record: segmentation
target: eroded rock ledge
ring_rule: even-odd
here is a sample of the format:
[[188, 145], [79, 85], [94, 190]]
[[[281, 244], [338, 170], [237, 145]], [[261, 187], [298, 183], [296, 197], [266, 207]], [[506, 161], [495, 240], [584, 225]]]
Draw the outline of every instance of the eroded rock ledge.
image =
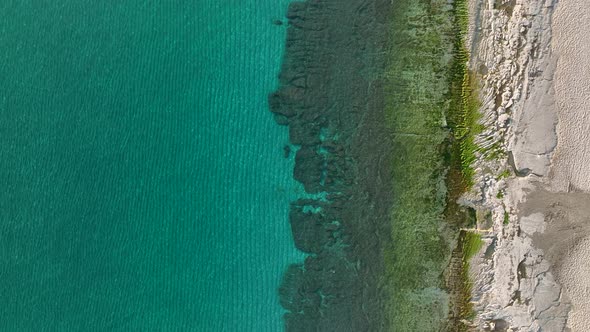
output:
[[[555, 60], [551, 53], [551, 19], [556, 0], [534, 0], [492, 1], [478, 0], [473, 2], [472, 69], [478, 72], [482, 79], [481, 89], [483, 122], [487, 128], [477, 142], [485, 149], [492, 149], [496, 146], [507, 153], [507, 158], [493, 159], [482, 155], [476, 163], [477, 170], [476, 189], [467, 196], [468, 203], [490, 211], [490, 223], [484, 227], [479, 225], [487, 245], [473, 263], [472, 275], [474, 279], [474, 307], [477, 312], [476, 329], [486, 331], [561, 331], [565, 329], [569, 304], [556, 280], [548, 254], [537, 242], [538, 235], [544, 231], [544, 217], [542, 209], [532, 209], [530, 204], [535, 204], [538, 191], [549, 172], [556, 143], [555, 126], [557, 119], [553, 107], [553, 90], [552, 83]], [[507, 179], [497, 175], [508, 169], [515, 175]]]

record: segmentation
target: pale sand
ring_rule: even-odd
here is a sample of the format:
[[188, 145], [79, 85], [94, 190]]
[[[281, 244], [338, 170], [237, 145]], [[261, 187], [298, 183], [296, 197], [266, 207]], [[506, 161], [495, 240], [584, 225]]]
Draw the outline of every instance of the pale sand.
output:
[[551, 176], [553, 189], [560, 191], [590, 191], [590, 0], [560, 0], [553, 15], [553, 35], [552, 48], [554, 53], [558, 58], [554, 79], [555, 97], [559, 122], [557, 126], [558, 144], [555, 156], [552, 162]]
[[590, 240], [590, 193], [558, 193], [540, 189], [529, 194], [526, 203], [521, 205], [521, 214], [527, 214], [534, 213], [542, 216], [537, 225], [542, 225], [543, 229], [533, 235], [534, 245], [543, 251], [544, 255], [551, 264], [551, 270], [555, 271], [556, 280], [563, 288], [563, 294], [560, 301], [571, 303], [567, 325], [573, 331], [585, 332], [590, 331]]
[[562, 277], [560, 277], [560, 281], [565, 288], [573, 306], [568, 317], [568, 327], [574, 332], [583, 332], [590, 331], [590, 264], [587, 262], [590, 257], [590, 238], [585, 238], [576, 246], [571, 249], [571, 253], [565, 256], [564, 261], [563, 268], [561, 269]]
[[[558, 141], [551, 167], [549, 187], [554, 191], [567, 192], [590, 192], [590, 0], [560, 0], [554, 13], [552, 28], [553, 32], [552, 51], [558, 57], [554, 80], [555, 98], [558, 117], [557, 133]], [[557, 276], [572, 304], [572, 309], [568, 318], [568, 327], [575, 332], [583, 332], [590, 331], [590, 240], [589, 236], [590, 216], [587, 208], [590, 204], [590, 198], [586, 197], [580, 205], [571, 208], [586, 212], [577, 214], [577, 218], [565, 215], [556, 224], [557, 230], [553, 234], [562, 236], [573, 224], [577, 224], [569, 240], [563, 239], [567, 246], [561, 257], [557, 257]], [[555, 238], [546, 240], [556, 242]]]

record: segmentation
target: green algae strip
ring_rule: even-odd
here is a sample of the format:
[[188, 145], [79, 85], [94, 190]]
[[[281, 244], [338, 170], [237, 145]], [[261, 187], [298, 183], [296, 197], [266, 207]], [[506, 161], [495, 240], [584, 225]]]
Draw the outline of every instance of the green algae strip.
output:
[[400, 3], [394, 13], [391, 56], [386, 77], [388, 84], [386, 113], [392, 134], [392, 148], [395, 152], [393, 163], [393, 180], [394, 205], [392, 209], [392, 246], [386, 250], [387, 279], [392, 303], [388, 309], [390, 329], [397, 331], [435, 331], [445, 329], [459, 330], [460, 326], [449, 326], [450, 306], [455, 306], [464, 318], [468, 318], [469, 309], [468, 304], [471, 290], [465, 265], [450, 277], [460, 280], [460, 299], [451, 299], [443, 276], [450, 263], [452, 247], [458, 241], [456, 249], [462, 250], [462, 261], [468, 261], [475, 247], [469, 234], [467, 243], [464, 237], [459, 237], [458, 228], [470, 220], [467, 212], [455, 202], [473, 183], [473, 163], [477, 149], [475, 138], [483, 129], [479, 124], [479, 102], [475, 75], [468, 70], [468, 55], [463, 42], [467, 28], [467, 0], [458, 0], [452, 4], [437, 0]]
[[448, 68], [452, 49], [447, 36], [453, 30], [449, 7], [444, 0], [432, 2], [426, 1], [398, 3], [394, 13], [390, 64], [386, 77], [388, 84], [386, 107], [389, 125], [393, 134], [392, 148], [395, 153], [393, 161], [393, 185], [394, 205], [392, 209], [392, 246], [386, 250], [387, 279], [390, 284], [391, 302], [389, 312], [390, 331], [436, 331], [441, 329], [447, 319], [449, 302], [441, 276], [448, 263], [450, 255], [449, 240], [445, 237], [453, 235], [441, 229], [445, 226], [443, 215], [446, 200], [445, 175], [446, 164], [444, 152], [449, 133], [446, 127], [445, 113], [448, 107]]
[[456, 327], [460, 331], [468, 331], [468, 327], [464, 323], [464, 319], [472, 320], [475, 314], [473, 310], [473, 305], [471, 301], [471, 295], [473, 282], [470, 278], [469, 272], [470, 270], [470, 261], [481, 249], [484, 243], [481, 238], [480, 234], [468, 231], [462, 231], [460, 237], [459, 243], [462, 254], [462, 258], [461, 281], [463, 285], [462, 294], [459, 306], [460, 320]]
[[464, 42], [467, 35], [468, 25], [468, 0], [455, 0], [453, 6], [453, 59], [449, 74], [450, 82], [449, 96], [450, 102], [448, 113], [449, 125], [456, 141], [452, 146], [453, 154], [459, 157], [451, 166], [461, 172], [460, 186], [465, 190], [469, 189], [473, 184], [474, 171], [472, 165], [476, 158], [476, 153], [479, 149], [474, 138], [483, 131], [484, 127], [479, 122], [481, 115], [478, 110], [481, 106], [476, 74], [468, 68], [469, 55]]

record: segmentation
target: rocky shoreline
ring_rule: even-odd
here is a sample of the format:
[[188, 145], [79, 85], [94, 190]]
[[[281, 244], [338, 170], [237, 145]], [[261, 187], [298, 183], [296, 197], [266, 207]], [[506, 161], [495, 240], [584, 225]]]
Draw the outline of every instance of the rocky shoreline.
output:
[[[582, 202], [590, 202], [584, 193], [569, 193], [572, 188], [555, 188], [555, 161], [559, 162], [557, 126], [559, 120], [555, 98], [554, 77], [558, 57], [552, 45], [552, 18], [557, 4], [556, 0], [529, 0], [491, 1], [477, 0], [471, 2], [471, 68], [480, 74], [483, 122], [487, 129], [479, 137], [478, 144], [484, 148], [475, 164], [477, 177], [475, 189], [463, 196], [463, 203], [482, 211], [489, 211], [487, 217], [480, 218], [477, 229], [487, 244], [472, 262], [471, 276], [474, 282], [472, 299], [477, 316], [473, 325], [474, 330], [493, 331], [564, 331], [569, 329], [568, 317], [573, 307], [562, 281], [563, 261], [573, 244], [582, 240], [588, 233], [583, 216], [587, 211]], [[499, 153], [489, 159], [491, 150]]]
[[[454, 259], [461, 274], [461, 253], [452, 251], [456, 241], [453, 227], [441, 221], [445, 197], [443, 151], [449, 132], [444, 113], [449, 55], [449, 3], [424, 4], [402, 3], [395, 9], [388, 0], [364, 1], [309, 0], [290, 4], [286, 53], [280, 78], [281, 88], [268, 98], [278, 124], [288, 125], [296, 163], [293, 176], [304, 185], [308, 195], [291, 204], [290, 222], [296, 247], [309, 255], [303, 264], [293, 264], [285, 274], [280, 293], [288, 331], [317, 330], [344, 331], [402, 329], [433, 330], [447, 317], [457, 326], [446, 326], [451, 330], [468, 328], [479, 331], [566, 331], [573, 307], [563, 273], [569, 269], [561, 262], [574, 245], [585, 239], [590, 230], [584, 223], [582, 203], [590, 201], [585, 193], [570, 193], [578, 188], [555, 181], [555, 160], [559, 161], [558, 119], [554, 83], [557, 59], [552, 46], [552, 18], [557, 0], [469, 0], [470, 24], [466, 46], [470, 51], [469, 74], [478, 79], [483, 130], [477, 134], [473, 186], [458, 202], [477, 211], [477, 226], [462, 231], [478, 233], [485, 244], [469, 264], [471, 302], [475, 317], [472, 321], [456, 310], [459, 294], [441, 279], [442, 271]], [[403, 178], [407, 167], [414, 167], [413, 177]], [[415, 320], [426, 313], [436, 313], [420, 321]], [[580, 213], [567, 210], [576, 207]]]
[[278, 124], [288, 125], [292, 146], [285, 151], [296, 151], [294, 177], [303, 184], [308, 195], [291, 204], [290, 222], [296, 247], [309, 255], [303, 264], [293, 264], [286, 273], [280, 290], [281, 304], [289, 311], [285, 316], [287, 330], [332, 330], [353, 331], [405, 330], [409, 331], [460, 330], [466, 325], [460, 320], [466, 315], [463, 243], [456, 249], [460, 225], [464, 224], [462, 208], [456, 205], [449, 216], [444, 207], [457, 196], [447, 194], [449, 155], [458, 152], [457, 139], [453, 139], [453, 129], [462, 123], [448, 123], [450, 89], [461, 89], [464, 68], [457, 50], [457, 7], [444, 1], [420, 2], [357, 1], [347, 2], [317, 0], [291, 3], [287, 16], [289, 20], [285, 58], [280, 78], [281, 88], [268, 99]]

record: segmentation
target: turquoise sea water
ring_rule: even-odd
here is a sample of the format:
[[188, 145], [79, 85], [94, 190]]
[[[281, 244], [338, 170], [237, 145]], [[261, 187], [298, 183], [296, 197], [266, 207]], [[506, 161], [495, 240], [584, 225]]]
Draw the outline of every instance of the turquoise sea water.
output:
[[301, 190], [292, 178], [293, 159], [283, 157], [283, 146], [288, 143], [287, 128], [275, 125], [267, 105], [267, 94], [275, 88], [284, 45], [285, 27], [271, 24], [284, 16], [288, 0], [256, 0], [140, 1], [8, 0], [0, 2], [0, 215], [0, 331], [136, 330], [141, 331], [278, 331], [283, 329], [277, 291], [284, 267], [303, 258], [294, 248], [288, 222], [288, 206]]

